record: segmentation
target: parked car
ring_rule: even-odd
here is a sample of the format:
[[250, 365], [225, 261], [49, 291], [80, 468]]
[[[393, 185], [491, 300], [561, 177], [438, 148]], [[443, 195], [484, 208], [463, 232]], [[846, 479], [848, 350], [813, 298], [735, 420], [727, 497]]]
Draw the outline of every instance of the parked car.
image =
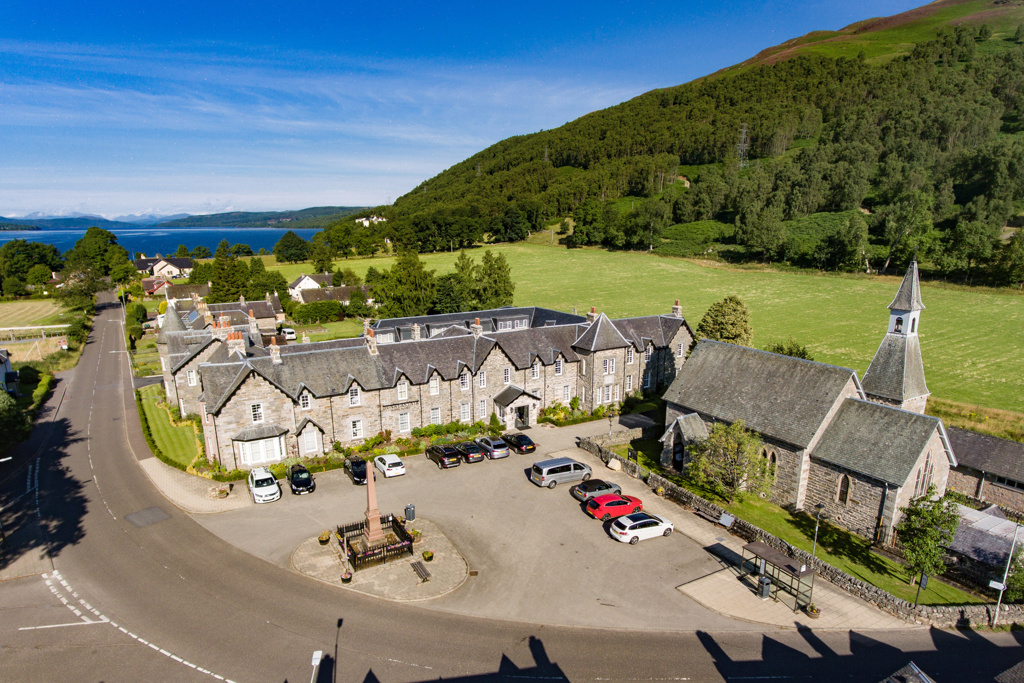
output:
[[314, 479], [306, 467], [301, 464], [293, 464], [287, 468], [286, 477], [289, 483], [292, 494], [301, 495], [314, 492], [316, 488], [316, 484]]
[[367, 463], [362, 457], [352, 455], [346, 458], [344, 465], [345, 470], [352, 480], [355, 485], [366, 485]]
[[281, 332], [285, 339], [290, 341], [291, 340], [296, 340], [297, 336], [296, 332], [293, 328], [289, 328], [285, 327], [287, 328], [282, 328]]
[[249, 489], [255, 503], [262, 503], [275, 501], [281, 498], [282, 493], [281, 489], [272, 473], [265, 467], [257, 467], [250, 471], [248, 478], [248, 483]]
[[474, 463], [484, 461], [484, 452], [480, 445], [471, 441], [456, 444], [456, 448], [461, 454], [466, 463]]
[[613, 537], [621, 542], [635, 544], [639, 541], [658, 536], [669, 536], [673, 532], [674, 526], [672, 522], [663, 517], [648, 513], [641, 512], [620, 517], [609, 526]]
[[534, 463], [530, 473], [530, 480], [539, 486], [553, 489], [559, 483], [567, 483], [580, 480], [587, 481], [592, 477], [591, 467], [567, 457], [560, 457]]
[[537, 447], [530, 437], [524, 434], [518, 433], [502, 434], [502, 440], [504, 440], [511, 450], [521, 454], [531, 453], [535, 452]]
[[508, 457], [510, 453], [508, 446], [501, 438], [484, 436], [475, 438], [475, 441], [483, 450], [489, 459], [498, 459]]
[[426, 449], [426, 456], [436, 464], [439, 469], [446, 469], [458, 466], [461, 461], [459, 451], [454, 447], [450, 445], [435, 445]]
[[586, 506], [586, 512], [596, 519], [604, 521], [631, 513], [639, 513], [642, 509], [642, 503], [639, 498], [617, 494], [607, 494], [598, 496], [589, 500]]
[[619, 485], [599, 479], [590, 479], [572, 487], [570, 491], [573, 497], [582, 502], [586, 502], [597, 496], [616, 493], [621, 493], [621, 488]]
[[386, 478], [403, 475], [407, 472], [404, 464], [398, 456], [394, 454], [383, 454], [374, 458], [375, 466], [383, 473]]

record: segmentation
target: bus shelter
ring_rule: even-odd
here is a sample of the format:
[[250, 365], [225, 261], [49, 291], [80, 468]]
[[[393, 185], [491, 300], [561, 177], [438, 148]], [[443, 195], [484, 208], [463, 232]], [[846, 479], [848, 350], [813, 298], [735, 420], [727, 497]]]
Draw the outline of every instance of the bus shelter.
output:
[[[794, 611], [804, 608], [810, 603], [815, 573], [813, 569], [802, 564], [762, 542], [756, 541], [745, 545], [742, 551], [741, 570], [744, 576], [757, 576], [759, 580], [758, 589], [764, 591], [761, 596], [788, 604], [792, 598]], [[769, 581], [762, 581], [763, 576]]]

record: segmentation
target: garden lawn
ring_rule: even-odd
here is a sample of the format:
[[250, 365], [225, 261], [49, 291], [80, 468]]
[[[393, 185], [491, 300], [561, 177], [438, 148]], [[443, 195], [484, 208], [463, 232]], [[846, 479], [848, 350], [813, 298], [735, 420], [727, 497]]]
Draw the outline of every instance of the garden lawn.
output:
[[63, 324], [62, 309], [51, 300], [47, 299], [4, 302], [0, 303], [0, 328], [11, 327], [25, 327], [33, 325]]
[[[516, 286], [515, 304], [583, 313], [592, 306], [612, 317], [669, 314], [674, 299], [680, 299], [685, 317], [693, 329], [711, 304], [731, 294], [739, 296], [749, 307], [756, 348], [791, 338], [808, 347], [813, 359], [854, 369], [862, 378], [887, 329], [890, 304], [903, 276], [842, 275], [732, 268], [634, 252], [610, 252], [596, 248], [572, 249], [523, 243], [487, 247], [507, 257]], [[921, 290], [926, 307], [919, 328], [928, 386], [934, 396], [953, 401], [1020, 412], [1024, 411], [1024, 294], [1010, 290], [953, 287], [924, 282]], [[339, 260], [335, 266], [349, 267], [362, 276], [371, 265], [380, 270], [391, 266], [393, 258]], [[440, 274], [451, 272], [457, 253], [422, 254], [426, 266]], [[467, 250], [478, 263], [485, 248]], [[309, 271], [308, 263], [286, 268]]]
[[132, 355], [136, 377], [148, 376], [160, 374], [160, 362], [156, 342], [156, 335], [148, 334], [136, 343], [136, 348]]
[[[909, 585], [905, 571], [899, 563], [871, 551], [869, 542], [858, 536], [827, 524], [822, 524], [819, 534], [816, 556], [848, 574], [886, 591], [897, 597], [913, 602], [917, 587]], [[733, 513], [739, 518], [764, 530], [810, 553], [813, 546], [815, 518], [803, 513], [794, 514], [768, 501], [746, 495], [743, 500], [730, 504], [709, 491], [678, 475], [667, 474], [667, 478]], [[920, 598], [921, 604], [951, 604], [984, 603], [984, 599], [932, 578]], [[638, 450], [640, 464], [664, 476], [660, 466], [661, 443], [656, 440], [636, 440], [628, 445]], [[627, 445], [612, 448], [617, 453], [625, 458]]]
[[355, 318], [346, 318], [345, 320], [334, 322], [323, 323], [319, 325], [294, 326], [299, 342], [304, 331], [308, 333], [311, 341], [321, 341], [333, 339], [347, 338], [361, 336], [363, 329], [361, 321]]
[[156, 405], [164, 398], [160, 384], [141, 388], [142, 403], [152, 436], [157, 446], [166, 457], [186, 467], [192, 464], [199, 455], [194, 428], [189, 424], [179, 427], [171, 424], [169, 412], [166, 408]]

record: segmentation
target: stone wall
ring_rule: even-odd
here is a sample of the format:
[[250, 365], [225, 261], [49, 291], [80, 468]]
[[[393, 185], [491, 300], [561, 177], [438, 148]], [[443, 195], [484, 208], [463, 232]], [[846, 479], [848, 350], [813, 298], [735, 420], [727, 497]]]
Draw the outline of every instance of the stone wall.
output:
[[[747, 542], [760, 541], [800, 562], [814, 567], [818, 575], [844, 591], [908, 622], [945, 628], [989, 625], [993, 617], [994, 605], [918, 606], [896, 597], [883, 590], [851, 576], [818, 558], [811, 559], [810, 554], [737, 517], [730, 531]], [[592, 439], [582, 438], [579, 447], [594, 454], [606, 463], [612, 459], [620, 460], [623, 470], [632, 476], [643, 479], [652, 490], [663, 487], [665, 497], [682, 505], [716, 518], [726, 510], [664, 478], [618, 456]], [[1005, 624], [1024, 624], [1024, 605], [1004, 605], [1000, 612], [1000, 623]]]
[[[885, 492], [885, 485], [849, 470], [818, 460], [810, 460], [805, 509], [811, 512], [818, 503], [825, 505], [824, 514], [838, 526], [849, 530], [865, 538], [874, 538]], [[845, 503], [840, 501], [838, 496], [840, 481], [844, 476], [848, 478], [849, 487]]]

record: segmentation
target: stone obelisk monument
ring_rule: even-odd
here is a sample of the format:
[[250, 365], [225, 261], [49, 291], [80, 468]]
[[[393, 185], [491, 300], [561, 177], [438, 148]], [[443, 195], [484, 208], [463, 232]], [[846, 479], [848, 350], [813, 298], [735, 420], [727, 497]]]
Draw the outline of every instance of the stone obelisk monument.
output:
[[366, 486], [367, 492], [367, 506], [364, 530], [362, 540], [364, 550], [382, 542], [385, 538], [380, 519], [380, 514], [375, 493], [375, 475], [372, 462], [367, 462]]

